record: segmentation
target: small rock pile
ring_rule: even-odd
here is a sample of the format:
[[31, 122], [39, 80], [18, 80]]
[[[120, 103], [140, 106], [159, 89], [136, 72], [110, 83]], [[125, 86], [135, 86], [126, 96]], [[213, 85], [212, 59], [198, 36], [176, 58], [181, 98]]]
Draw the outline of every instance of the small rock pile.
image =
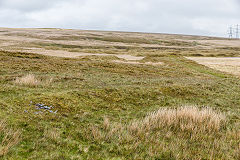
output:
[[[41, 103], [36, 103], [38, 104], [34, 104], [36, 110], [37, 110], [39, 111], [35, 112], [35, 114], [39, 114], [48, 112], [51, 113], [55, 114], [59, 111], [57, 110], [56, 110], [54, 106], [50, 105], [52, 106], [45, 105]], [[29, 106], [33, 105], [33, 104], [32, 100], [29, 105]], [[28, 112], [26, 109], [25, 112]]]
[[[40, 103], [36, 103], [38, 104], [35, 104], [37, 110], [42, 110], [47, 111], [51, 113], [57, 113], [58, 110], [55, 110], [54, 112], [54, 108], [56, 107], [52, 106], [48, 106]], [[41, 113], [43, 112], [41, 111], [37, 112], [35, 112], [36, 114]]]

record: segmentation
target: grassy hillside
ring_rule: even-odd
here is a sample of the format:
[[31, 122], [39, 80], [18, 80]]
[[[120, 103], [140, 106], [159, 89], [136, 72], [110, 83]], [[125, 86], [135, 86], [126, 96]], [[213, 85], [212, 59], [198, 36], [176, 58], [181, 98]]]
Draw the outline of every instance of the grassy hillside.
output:
[[[205, 53], [199, 48], [184, 49], [172, 48], [168, 49], [139, 47], [139, 44], [151, 44], [156, 42], [140, 38], [123, 39], [101, 38], [96, 37], [102, 41], [135, 43], [131, 47], [123, 48], [79, 48], [71, 44], [66, 45], [50, 42], [38, 43], [37, 47], [49, 47], [53, 50], [68, 50], [75, 49], [74, 53], [84, 51], [89, 53], [93, 52], [117, 54], [129, 54], [144, 57], [141, 64], [115, 63], [119, 58], [112, 56], [88, 56], [76, 58], [52, 57], [26, 52], [21, 49], [8, 49], [3, 47], [0, 55], [0, 159], [77, 159], [162, 159], [240, 159], [240, 128], [239, 124], [240, 106], [240, 82], [238, 78], [226, 73], [214, 70], [198, 64], [183, 57], [183, 55]], [[206, 55], [218, 56], [219, 52], [215, 49], [207, 49]], [[229, 53], [240, 54], [237, 49], [228, 48]], [[161, 62], [161, 65], [152, 65], [144, 62]], [[221, 53], [227, 54], [226, 49], [218, 48]], [[42, 104], [52, 109], [39, 109]], [[62, 36], [62, 40], [70, 37]]]

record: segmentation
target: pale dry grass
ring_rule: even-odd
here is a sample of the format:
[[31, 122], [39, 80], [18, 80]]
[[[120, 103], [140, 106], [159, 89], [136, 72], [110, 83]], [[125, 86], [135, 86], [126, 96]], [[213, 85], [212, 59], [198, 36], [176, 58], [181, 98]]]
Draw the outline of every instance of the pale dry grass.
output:
[[15, 83], [19, 85], [34, 86], [38, 86], [41, 82], [32, 74], [28, 74], [24, 76], [19, 78], [20, 77], [16, 78]]
[[116, 123], [111, 124], [109, 118], [104, 118], [103, 125], [103, 132], [98, 128], [93, 126], [90, 128], [93, 139], [98, 140], [104, 140], [102, 139], [109, 140], [116, 136], [120, 139], [131, 140], [135, 137], [144, 137], [152, 132], [157, 133], [158, 129], [159, 131], [163, 130], [167, 133], [174, 133], [172, 132], [181, 133], [190, 133], [195, 135], [202, 134], [212, 134], [219, 132], [224, 127], [226, 123], [226, 119], [225, 115], [210, 108], [199, 108], [195, 106], [185, 106], [175, 109], [171, 109], [163, 108], [156, 111], [148, 114], [145, 118], [138, 120], [134, 120], [128, 124]]
[[28, 74], [22, 77], [17, 77], [15, 81], [14, 80], [15, 84], [26, 86], [35, 87], [41, 85], [49, 85], [53, 82], [53, 78], [46, 79], [45, 81], [37, 79], [35, 75], [31, 74]]
[[51, 128], [49, 129], [45, 129], [44, 133], [44, 137], [47, 139], [54, 140], [54, 141], [58, 141], [60, 138], [60, 132], [55, 128]]
[[186, 107], [181, 107], [177, 109], [166, 109], [164, 108], [149, 114], [142, 120], [137, 120], [133, 122], [128, 126], [128, 130], [131, 132], [136, 133], [140, 133], [145, 132], [156, 129], [163, 128], [167, 128], [175, 130], [185, 131], [189, 131], [193, 133], [204, 132], [214, 132], [220, 130], [221, 126], [225, 124], [226, 119], [224, 115], [215, 111], [210, 108], [206, 108], [200, 109], [198, 107], [192, 106], [188, 106]]
[[105, 117], [103, 123], [103, 125], [104, 129], [108, 130], [110, 127], [110, 122], [109, 118]]
[[7, 126], [6, 122], [2, 121], [0, 121], [0, 136], [3, 137], [0, 142], [0, 157], [6, 155], [10, 150], [10, 149], [19, 143], [21, 139], [20, 136], [21, 136], [21, 132], [18, 130], [9, 129]]
[[[111, 123], [108, 118], [104, 118], [102, 126], [91, 126], [90, 128], [86, 128], [86, 137], [90, 140], [100, 144], [108, 143], [123, 150], [127, 149], [134, 155], [135, 159], [139, 159], [138, 153], [142, 152], [147, 148], [149, 148], [148, 153], [149, 156], [153, 157], [161, 153], [169, 153], [170, 150], [176, 159], [201, 159], [200, 153], [201, 154], [209, 153], [211, 157], [213, 157], [218, 154], [221, 149], [222, 151], [224, 145], [229, 145], [229, 136], [226, 132], [227, 121], [225, 115], [210, 108], [201, 108], [194, 106], [186, 106], [175, 109], [163, 108], [148, 114], [143, 118], [134, 120], [128, 123]], [[234, 155], [238, 155], [239, 148], [237, 146]], [[191, 155], [192, 151], [200, 154], [199, 155]], [[231, 134], [235, 135], [231, 130]]]
[[198, 63], [206, 66], [210, 68], [225, 72], [235, 75], [240, 76], [240, 58], [238, 57], [225, 57], [221, 58], [217, 57], [186, 57], [187, 59], [192, 60]]
[[104, 56], [102, 57], [111, 56], [115, 56], [115, 57], [129, 61], [136, 61], [141, 60], [145, 58], [144, 56], [138, 56], [123, 54], [117, 54], [99, 53], [94, 53], [76, 52], [72, 52], [64, 50], [54, 50], [39, 48], [25, 48], [28, 50], [23, 50], [24, 52], [29, 53], [33, 53], [33, 51], [35, 51], [34, 53], [40, 54], [42, 55], [58, 57], [69, 58], [76, 58], [90, 56]]

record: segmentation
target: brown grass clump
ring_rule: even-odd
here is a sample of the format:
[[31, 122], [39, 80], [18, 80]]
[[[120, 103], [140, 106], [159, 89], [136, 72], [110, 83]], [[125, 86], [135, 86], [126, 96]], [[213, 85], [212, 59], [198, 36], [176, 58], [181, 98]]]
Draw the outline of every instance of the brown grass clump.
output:
[[24, 76], [19, 78], [20, 77], [16, 78], [15, 83], [15, 84], [27, 86], [34, 87], [41, 85], [49, 85], [53, 82], [53, 78], [48, 79], [45, 81], [44, 81], [37, 79], [35, 75], [31, 74], [28, 74]]
[[109, 118], [105, 117], [104, 119], [103, 126], [105, 130], [106, 128], [106, 130], [110, 128], [110, 122]]
[[225, 116], [215, 111], [210, 108], [206, 108], [200, 109], [194, 106], [186, 106], [188, 107], [183, 107], [176, 109], [159, 109], [158, 111], [151, 113], [142, 120], [138, 120], [133, 122], [128, 126], [128, 130], [133, 133], [139, 132], [137, 133], [139, 133], [161, 128], [168, 128], [172, 130], [189, 131], [194, 132], [192, 133], [203, 132], [213, 132], [218, 131], [225, 122]]
[[101, 126], [92, 126], [86, 130], [86, 134], [87, 138], [100, 144], [109, 143], [120, 149], [117, 151], [124, 152], [127, 147], [129, 152], [137, 159], [140, 158], [137, 153], [143, 152], [147, 148], [149, 147], [148, 156], [153, 157], [162, 153], [171, 153], [170, 155], [166, 155], [165, 159], [170, 159], [170, 157], [174, 157], [177, 159], [201, 159], [199, 155], [192, 157], [191, 152], [203, 154], [211, 152], [211, 155], [216, 155], [220, 154], [221, 147], [225, 145], [229, 145], [226, 136], [226, 123], [227, 123], [225, 115], [210, 108], [199, 108], [195, 106], [186, 106], [175, 109], [168, 109], [164, 108], [148, 114], [144, 119], [134, 120], [129, 123], [111, 123], [109, 119], [105, 118]]
[[91, 135], [92, 136], [94, 140], [100, 140], [105, 136], [103, 136], [101, 131], [96, 127], [94, 126], [92, 126], [90, 127]]
[[55, 128], [51, 128], [53, 129], [46, 129], [44, 132], [44, 137], [48, 139], [50, 139], [56, 141], [60, 139], [60, 132]]
[[7, 128], [6, 122], [2, 121], [0, 121], [0, 136], [4, 138], [0, 139], [0, 157], [6, 155], [13, 146], [17, 145], [20, 141], [20, 135], [21, 135], [20, 131]]
[[118, 123], [111, 124], [108, 118], [105, 118], [103, 123], [102, 130], [97, 127], [91, 126], [91, 132], [92, 138], [98, 141], [101, 140], [110, 140], [116, 138], [121, 141], [130, 141], [137, 137], [145, 139], [149, 135], [153, 135], [157, 136], [158, 133], [162, 134], [163, 133], [172, 133], [165, 135], [180, 134], [189, 134], [194, 135], [198, 138], [198, 135], [213, 134], [217, 134], [225, 125], [226, 119], [225, 115], [213, 110], [210, 108], [203, 108], [201, 109], [195, 106], [184, 106], [186, 107], [181, 107], [177, 109], [169, 109], [163, 108], [149, 114], [144, 118], [139, 120], [134, 120], [128, 124], [124, 124]]
[[32, 86], [36, 86], [40, 84], [40, 81], [36, 79], [36, 77], [35, 76], [31, 74], [27, 74], [27, 75], [20, 78], [16, 78], [15, 83], [21, 85]]

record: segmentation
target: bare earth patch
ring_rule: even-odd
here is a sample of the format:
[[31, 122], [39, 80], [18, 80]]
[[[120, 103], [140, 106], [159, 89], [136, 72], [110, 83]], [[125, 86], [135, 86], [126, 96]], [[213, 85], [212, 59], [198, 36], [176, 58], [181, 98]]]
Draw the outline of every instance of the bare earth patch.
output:
[[222, 58], [214, 57], [186, 57], [186, 58], [194, 61], [198, 63], [214, 69], [225, 72], [239, 76], [240, 76], [240, 57], [220, 57]]

